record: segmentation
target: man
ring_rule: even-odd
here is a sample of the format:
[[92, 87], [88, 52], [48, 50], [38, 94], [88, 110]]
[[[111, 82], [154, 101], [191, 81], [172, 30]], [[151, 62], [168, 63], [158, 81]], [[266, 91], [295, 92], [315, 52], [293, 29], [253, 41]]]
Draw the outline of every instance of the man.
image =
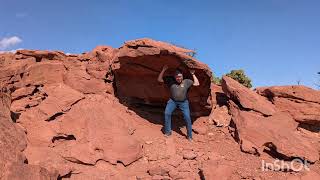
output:
[[183, 79], [183, 75], [181, 71], [177, 69], [174, 75], [175, 76], [167, 76], [163, 77], [164, 73], [168, 68], [168, 67], [169, 66], [165, 65], [160, 73], [158, 77], [158, 82], [163, 82], [168, 86], [170, 90], [171, 96], [167, 103], [165, 110], [165, 126], [165, 135], [170, 137], [171, 133], [171, 116], [173, 111], [178, 107], [183, 113], [184, 119], [186, 123], [188, 140], [192, 141], [192, 124], [190, 114], [189, 106], [189, 102], [187, 98], [187, 93], [190, 87], [193, 86], [199, 86], [199, 82], [197, 78], [194, 73], [196, 72], [194, 70], [190, 70], [191, 75], [192, 73], [193, 80], [187, 79]]

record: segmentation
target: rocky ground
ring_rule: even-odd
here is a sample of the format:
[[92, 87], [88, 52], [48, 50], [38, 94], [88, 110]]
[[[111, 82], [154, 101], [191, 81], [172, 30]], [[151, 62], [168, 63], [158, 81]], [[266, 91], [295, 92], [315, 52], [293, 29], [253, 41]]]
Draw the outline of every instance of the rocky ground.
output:
[[[149, 39], [142, 39], [127, 42], [118, 49], [106, 46], [99, 46], [92, 51], [77, 55], [68, 55], [58, 51], [45, 51], [19, 50], [14, 54], [0, 54], [0, 83], [1, 87], [0, 100], [0, 179], [155, 179], [313, 179], [320, 179], [319, 150], [320, 92], [303, 86], [290, 86], [262, 87], [251, 91], [228, 77], [223, 77], [222, 86], [211, 84], [211, 71], [207, 66], [189, 55], [192, 51]], [[200, 81], [201, 86], [192, 88], [189, 95], [193, 121], [194, 140], [191, 142], [186, 139], [186, 131], [181, 114], [177, 111], [173, 118], [173, 134], [169, 137], [163, 137], [163, 111], [169, 94], [164, 85], [157, 82], [156, 77], [165, 63], [170, 66], [168, 73], [173, 72], [174, 68], [180, 67], [188, 78], [188, 69], [195, 69]], [[273, 169], [265, 163], [274, 163], [277, 159], [289, 166], [283, 166], [278, 169]], [[296, 172], [294, 167], [303, 166], [300, 162], [306, 162], [308, 167]]]

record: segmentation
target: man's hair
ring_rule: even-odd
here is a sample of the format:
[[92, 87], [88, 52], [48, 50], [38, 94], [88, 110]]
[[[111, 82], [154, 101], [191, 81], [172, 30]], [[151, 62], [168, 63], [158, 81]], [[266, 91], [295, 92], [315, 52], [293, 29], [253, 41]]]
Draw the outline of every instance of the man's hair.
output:
[[175, 76], [179, 74], [183, 74], [181, 70], [180, 69], [176, 69], [174, 76], [175, 74]]

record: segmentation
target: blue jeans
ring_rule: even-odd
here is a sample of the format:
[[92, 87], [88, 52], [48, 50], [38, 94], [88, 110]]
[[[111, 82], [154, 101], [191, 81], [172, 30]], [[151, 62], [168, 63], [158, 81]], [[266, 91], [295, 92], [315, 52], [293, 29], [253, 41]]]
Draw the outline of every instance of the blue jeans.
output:
[[188, 138], [192, 138], [192, 124], [190, 114], [189, 106], [189, 102], [188, 100], [182, 101], [175, 101], [170, 98], [167, 103], [165, 110], [165, 134], [170, 135], [171, 133], [171, 117], [172, 113], [176, 108], [177, 106], [183, 113], [184, 119], [186, 123], [187, 130], [187, 134]]

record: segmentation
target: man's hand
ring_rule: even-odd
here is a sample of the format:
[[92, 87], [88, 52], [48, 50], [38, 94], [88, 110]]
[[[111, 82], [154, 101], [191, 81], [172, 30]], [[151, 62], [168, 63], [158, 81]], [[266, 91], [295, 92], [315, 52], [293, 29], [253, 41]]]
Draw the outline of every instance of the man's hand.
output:
[[160, 73], [157, 79], [159, 83], [160, 82], [163, 82], [163, 76], [164, 72], [168, 69], [168, 65], [164, 65], [161, 72]]
[[193, 78], [194, 84], [193, 82], [193, 86], [199, 86], [200, 84], [197, 77], [195, 75], [195, 70], [191, 69], [189, 71], [191, 74]]
[[168, 69], [168, 65], [164, 65], [162, 69], [162, 71], [164, 71]]

